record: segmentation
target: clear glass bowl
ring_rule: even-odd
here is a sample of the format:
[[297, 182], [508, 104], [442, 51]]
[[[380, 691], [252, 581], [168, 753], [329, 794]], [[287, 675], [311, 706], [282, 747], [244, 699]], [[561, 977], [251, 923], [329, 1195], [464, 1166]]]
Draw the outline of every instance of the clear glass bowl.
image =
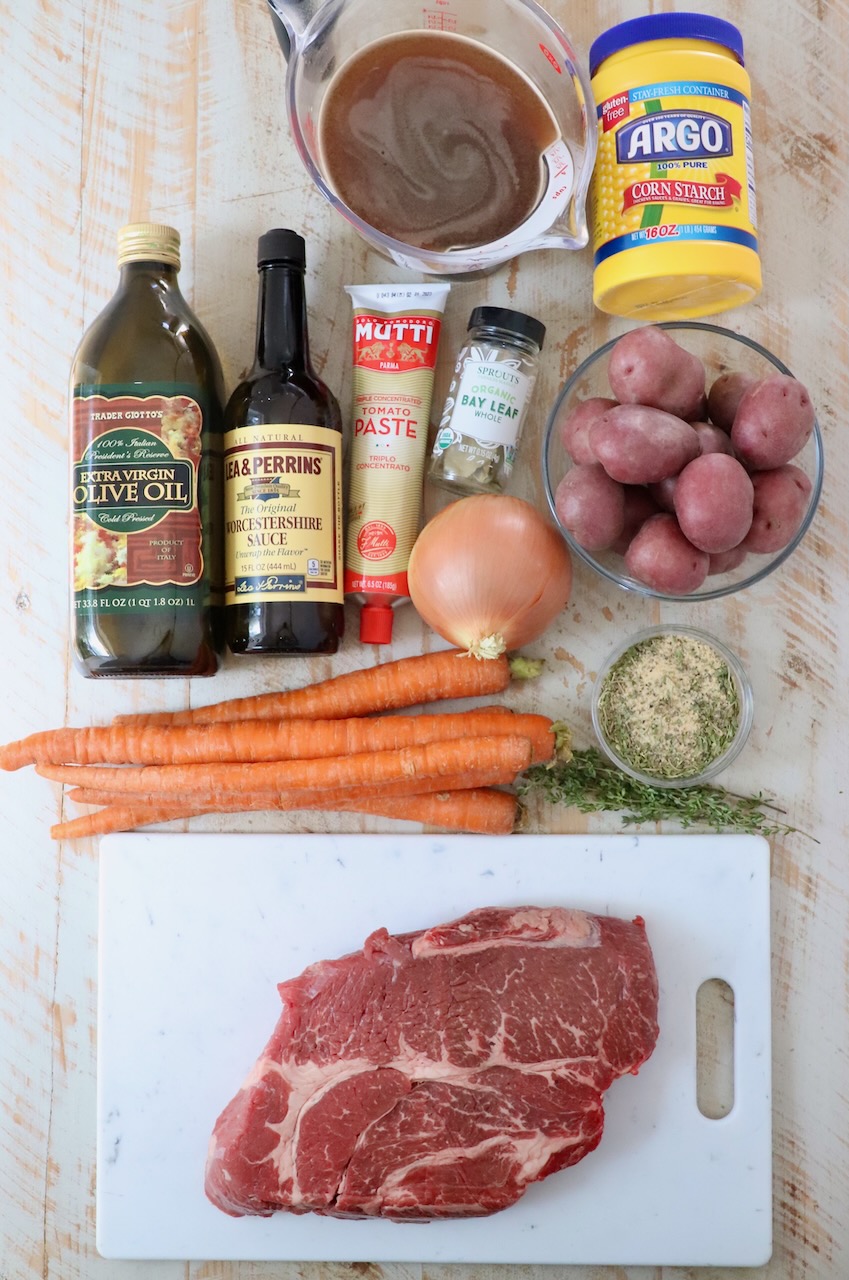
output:
[[[748, 676], [738, 657], [717, 638], [699, 629], [677, 624], [664, 624], [643, 630], [630, 637], [611, 653], [598, 673], [592, 693], [591, 712], [593, 726], [601, 748], [615, 766], [638, 781], [662, 788], [678, 788], [692, 786], [711, 781], [735, 760], [745, 745], [752, 727], [754, 708], [752, 689]], [[712, 647], [720, 656], [727, 666], [735, 683], [740, 712], [735, 736], [725, 751], [697, 774], [673, 779], [657, 777], [639, 770], [621, 756], [604, 735], [599, 710], [599, 702], [605, 682], [612, 668], [626, 652], [642, 642], [667, 634], [687, 636]]]
[[[771, 554], [749, 554], [736, 569], [706, 578], [701, 588], [689, 594], [664, 593], [644, 584], [627, 573], [623, 556], [613, 551], [589, 551], [579, 545], [559, 521], [555, 505], [555, 492], [560, 481], [573, 464], [561, 441], [561, 426], [579, 402], [592, 397], [611, 397], [607, 375], [608, 355], [619, 338], [609, 341], [582, 362], [563, 387], [549, 415], [542, 446], [542, 468], [545, 493], [554, 520], [574, 555], [609, 581], [626, 590], [657, 599], [684, 602], [717, 599], [758, 583], [785, 561], [798, 546], [811, 524], [821, 494], [824, 464], [822, 437], [818, 421], [804, 449], [792, 460], [810, 479], [812, 486], [807, 512], [794, 538], [781, 550]], [[748, 372], [759, 378], [775, 373], [792, 374], [782, 361], [753, 340], [713, 324], [681, 321], [660, 323], [683, 348], [699, 356], [706, 366], [708, 388], [715, 378], [725, 372]]]

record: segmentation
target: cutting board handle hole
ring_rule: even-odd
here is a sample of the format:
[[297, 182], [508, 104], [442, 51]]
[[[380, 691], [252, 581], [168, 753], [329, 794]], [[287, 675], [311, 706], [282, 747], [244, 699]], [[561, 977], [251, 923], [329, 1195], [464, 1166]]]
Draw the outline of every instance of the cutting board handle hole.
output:
[[735, 1005], [733, 989], [723, 979], [713, 978], [702, 983], [696, 995], [697, 1055], [697, 1103], [700, 1113], [708, 1119], [721, 1119], [729, 1114], [734, 1104], [734, 1035]]

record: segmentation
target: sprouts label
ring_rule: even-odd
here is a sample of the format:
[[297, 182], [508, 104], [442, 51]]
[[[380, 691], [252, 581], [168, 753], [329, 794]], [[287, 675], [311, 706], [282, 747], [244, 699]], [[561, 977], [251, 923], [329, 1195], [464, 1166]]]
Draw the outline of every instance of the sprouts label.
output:
[[204, 567], [198, 499], [198, 474], [201, 458], [202, 409], [194, 397], [182, 394], [166, 395], [86, 394], [86, 388], [77, 388], [72, 403], [72, 437], [73, 585], [75, 610], [79, 613], [116, 612], [129, 608], [195, 607]]
[[[452, 383], [448, 399], [454, 398], [443, 415], [442, 428], [450, 424], [457, 436], [471, 437], [476, 441], [515, 448], [527, 404], [536, 379], [521, 369], [519, 360], [499, 359], [496, 354], [490, 361], [474, 354], [464, 362], [458, 386]], [[447, 447], [444, 433], [440, 432], [436, 449]]]

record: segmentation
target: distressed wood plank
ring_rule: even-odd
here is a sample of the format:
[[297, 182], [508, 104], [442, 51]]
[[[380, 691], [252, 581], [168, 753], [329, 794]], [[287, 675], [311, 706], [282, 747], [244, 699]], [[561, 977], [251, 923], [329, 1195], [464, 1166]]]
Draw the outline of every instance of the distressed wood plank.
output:
[[[3, 412], [0, 429], [6, 473], [21, 478], [8, 486], [4, 502], [0, 643], [6, 664], [1, 688], [4, 723], [26, 731], [65, 711], [66, 662], [66, 516], [58, 496], [65, 487], [64, 437], [66, 360], [80, 323], [79, 272], [81, 98], [84, 79], [80, 15], [47, 2], [35, 8], [0, 7], [0, 44], [5, 54], [0, 90], [0, 241], [4, 302], [0, 316]], [[44, 834], [56, 815], [56, 798], [27, 775], [4, 792], [3, 831], [0, 841], [0, 1083], [3, 1087], [0, 1114], [0, 1269], [11, 1277], [46, 1274], [54, 1242], [52, 1220], [59, 1170], [54, 1154], [55, 1096], [63, 1091], [61, 1026], [53, 1018], [61, 902], [59, 856]]]

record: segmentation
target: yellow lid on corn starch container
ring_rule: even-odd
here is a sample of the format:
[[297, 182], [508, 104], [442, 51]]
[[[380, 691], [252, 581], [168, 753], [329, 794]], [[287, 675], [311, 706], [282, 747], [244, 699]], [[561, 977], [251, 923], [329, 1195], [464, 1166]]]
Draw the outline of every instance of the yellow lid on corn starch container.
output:
[[761, 289], [749, 97], [752, 88], [743, 64], [743, 42], [738, 28], [723, 20], [695, 13], [659, 13], [621, 23], [599, 36], [590, 49], [590, 66], [598, 120], [598, 151], [591, 196], [594, 257], [593, 300], [603, 312], [650, 321], [694, 318], [729, 309], [751, 300]]

